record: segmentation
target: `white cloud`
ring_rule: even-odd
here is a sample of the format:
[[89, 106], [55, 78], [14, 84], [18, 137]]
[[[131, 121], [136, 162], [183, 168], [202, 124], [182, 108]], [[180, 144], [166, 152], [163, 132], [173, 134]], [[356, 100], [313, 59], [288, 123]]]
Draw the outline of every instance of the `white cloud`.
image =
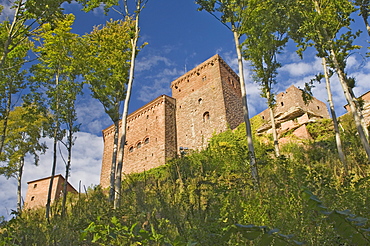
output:
[[1, 5], [5, 6], [4, 7], [3, 11], [1, 13], [0, 18], [0, 22], [7, 20], [7, 19], [12, 20], [14, 16], [14, 9], [11, 9], [12, 5], [11, 1], [2, 1]]
[[309, 63], [305, 62], [300, 62], [287, 64], [283, 66], [279, 69], [279, 72], [287, 72], [290, 76], [294, 77], [298, 77], [310, 74], [316, 74], [322, 70], [321, 59], [316, 58], [314, 62]]
[[137, 61], [135, 68], [136, 71], [141, 72], [139, 71], [149, 70], [155, 66], [159, 64], [157, 63], [163, 62], [166, 66], [170, 66], [173, 65], [171, 61], [167, 58], [162, 56], [157, 55], [154, 55], [150, 56], [146, 56], [141, 59]]
[[[80, 180], [82, 185], [81, 189], [83, 192], [83, 186], [87, 187], [93, 185], [99, 184], [100, 177], [101, 161], [103, 150], [103, 142], [102, 138], [92, 134], [84, 132], [76, 133], [77, 138], [73, 149], [71, 171], [69, 181], [78, 191]], [[53, 154], [52, 149], [52, 139], [45, 139], [46, 142], [49, 148], [45, 155], [40, 156], [40, 162], [38, 166], [32, 165], [32, 158], [26, 158], [22, 186], [22, 195], [25, 199], [27, 188], [27, 182], [50, 176], [51, 172], [52, 158]], [[7, 188], [0, 191], [0, 199], [2, 202], [0, 208], [0, 215], [9, 218], [10, 211], [16, 209], [16, 179], [11, 179], [7, 180], [2, 176], [0, 176], [0, 186]], [[65, 175], [65, 166], [58, 151], [58, 159], [57, 163], [56, 174], [60, 174]], [[61, 147], [64, 157], [66, 158], [67, 154], [62, 145]]]
[[140, 100], [144, 102], [148, 102], [163, 94], [170, 95], [171, 95], [170, 83], [172, 80], [167, 77], [163, 77], [163, 78], [154, 79], [152, 84], [148, 85], [143, 85], [140, 90], [139, 93], [138, 100]]

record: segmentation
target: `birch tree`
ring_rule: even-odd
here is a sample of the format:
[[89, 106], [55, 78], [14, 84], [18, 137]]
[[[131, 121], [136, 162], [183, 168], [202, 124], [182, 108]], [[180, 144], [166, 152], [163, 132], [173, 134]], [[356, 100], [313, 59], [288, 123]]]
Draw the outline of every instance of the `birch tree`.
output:
[[353, 44], [354, 40], [360, 34], [350, 31], [344, 32], [346, 28], [348, 29], [351, 22], [350, 16], [355, 10], [353, 6], [349, 1], [345, 0], [326, 1], [322, 0], [294, 0], [292, 7], [293, 18], [291, 22], [291, 30], [290, 34], [301, 47], [299, 54], [308, 46], [314, 46], [318, 53], [317, 56], [326, 58], [328, 64], [337, 74], [343, 91], [356, 125], [357, 131], [369, 160], [370, 160], [370, 147], [363, 127], [361, 123], [361, 112], [354, 99], [349, 85], [352, 80], [345, 72], [346, 64], [346, 60], [350, 52], [360, 47]]
[[[7, 18], [0, 26], [0, 68], [1, 76], [14, 76], [14, 70], [18, 69], [30, 59], [25, 59], [27, 52], [31, 48], [29, 39], [34, 33], [40, 25], [47, 22], [51, 22], [54, 18], [62, 15], [62, 11], [61, 4], [65, 2], [72, 2], [69, 0], [45, 0], [41, 1], [37, 0], [10, 0], [11, 8], [14, 12], [13, 16]], [[1, 154], [5, 137], [4, 132], [6, 132], [7, 120], [8, 115], [11, 109], [11, 97], [24, 87], [23, 83], [19, 83], [19, 79], [15, 80], [11, 79], [1, 80], [2, 85], [0, 87], [1, 99], [6, 101], [6, 105], [0, 116], [3, 124], [3, 131], [0, 136], [0, 156]], [[23, 52], [22, 56], [19, 56], [21, 50]], [[15, 57], [22, 58], [20, 59], [15, 59]]]
[[9, 119], [4, 147], [4, 156], [3, 161], [7, 164], [0, 167], [0, 174], [8, 178], [12, 177], [17, 179], [17, 211], [20, 215], [22, 207], [22, 195], [21, 191], [22, 179], [26, 155], [29, 154], [34, 157], [34, 163], [32, 164], [38, 165], [39, 155], [45, 153], [46, 147], [45, 143], [40, 143], [40, 139], [42, 136], [43, 128], [46, 126], [47, 118], [39, 112], [37, 107], [33, 106], [27, 106], [23, 107], [15, 107], [13, 111], [10, 112]]
[[249, 0], [197, 0], [196, 3], [201, 7], [197, 10], [205, 10], [217, 19], [226, 27], [232, 32], [234, 40], [237, 55], [239, 72], [239, 78], [240, 82], [242, 99], [243, 111], [243, 115], [246, 126], [246, 132], [248, 145], [249, 157], [252, 178], [255, 189], [259, 186], [258, 172], [253, 141], [251, 126], [248, 107], [246, 90], [245, 83], [243, 62], [241, 46], [240, 41], [242, 35], [241, 30], [242, 27], [248, 20], [244, 18], [241, 13], [250, 6], [248, 6]]
[[87, 69], [84, 73], [84, 78], [89, 85], [93, 97], [100, 101], [104, 107], [105, 111], [112, 121], [114, 125], [114, 143], [113, 147], [110, 177], [110, 185], [109, 200], [113, 202], [115, 195], [116, 163], [117, 159], [121, 113], [122, 107], [122, 103], [125, 99], [129, 74], [131, 51], [131, 45], [130, 41], [133, 30], [135, 27], [135, 23], [129, 16], [125, 21], [121, 20], [107, 22], [105, 26], [101, 26], [95, 27], [93, 31], [85, 37], [86, 59]]
[[283, 2], [267, 0], [258, 1], [252, 0], [248, 8], [243, 11], [243, 18], [249, 20], [244, 22], [240, 32], [247, 35], [242, 47], [244, 57], [252, 62], [255, 81], [259, 83], [261, 87], [261, 93], [262, 97], [266, 98], [270, 114], [275, 153], [276, 157], [280, 156], [280, 154], [277, 133], [274, 113], [275, 101], [273, 90], [273, 85], [277, 83], [276, 79], [277, 69], [282, 66], [277, 60], [277, 56], [286, 44], [288, 40], [286, 17], [286, 8], [283, 4]]
[[330, 76], [329, 72], [327, 68], [326, 58], [324, 57], [323, 56], [322, 61], [322, 62], [326, 87], [328, 98], [329, 108], [334, 127], [335, 138], [336, 140], [336, 145], [338, 153], [338, 155], [344, 167], [346, 174], [348, 171], [348, 165], [343, 151], [342, 142], [340, 137], [339, 126], [336, 114], [332, 95], [331, 88], [330, 80]]
[[[49, 134], [53, 141], [53, 154], [52, 167], [46, 207], [46, 218], [48, 219], [50, 214], [51, 196], [57, 161], [57, 154], [58, 150], [57, 145], [62, 140], [66, 133], [62, 125], [67, 123], [69, 139], [74, 139], [71, 135], [78, 129], [71, 127], [71, 122], [76, 121], [74, 103], [77, 95], [81, 90], [82, 86], [77, 79], [80, 72], [79, 68], [76, 63], [76, 43], [79, 35], [71, 33], [71, 27], [74, 21], [74, 16], [71, 14], [57, 20], [52, 26], [50, 23], [43, 24], [34, 40], [40, 44], [34, 50], [38, 56], [39, 63], [31, 67], [31, 71], [33, 75], [30, 79], [41, 90], [45, 91], [44, 99], [48, 104], [44, 106], [50, 111], [51, 128]], [[68, 149], [72, 148], [73, 142], [67, 139]], [[66, 166], [68, 171], [70, 163]], [[65, 177], [67, 182], [69, 177]]]
[[[129, 75], [123, 109], [121, 124], [121, 128], [122, 130], [115, 170], [112, 168], [111, 172], [115, 172], [114, 199], [114, 209], [119, 206], [121, 199], [122, 165], [123, 167], [124, 152], [124, 148], [126, 140], [126, 130], [128, 110], [131, 95], [131, 91], [134, 80], [135, 60], [139, 50], [147, 44], [138, 45], [140, 33], [140, 28], [139, 21], [141, 12], [145, 7], [148, 1], [148, 0], [109, 0], [79, 0], [78, 2], [82, 3], [85, 11], [89, 11], [103, 4], [105, 11], [109, 11], [111, 9], [125, 18], [131, 18], [135, 25], [130, 33], [130, 43], [131, 53]], [[133, 10], [129, 9], [133, 5]], [[112, 183], [111, 188], [112, 190]]]
[[370, 26], [368, 20], [369, 15], [370, 11], [369, 9], [370, 5], [370, 0], [353, 0], [354, 4], [359, 7], [359, 14], [362, 18], [364, 22], [366, 30], [367, 30], [367, 33], [370, 37]]

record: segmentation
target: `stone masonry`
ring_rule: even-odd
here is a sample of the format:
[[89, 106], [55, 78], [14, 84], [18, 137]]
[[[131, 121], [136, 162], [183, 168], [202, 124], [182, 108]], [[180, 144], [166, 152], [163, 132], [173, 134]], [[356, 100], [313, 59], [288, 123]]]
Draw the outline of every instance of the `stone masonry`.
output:
[[[330, 117], [325, 103], [313, 97], [311, 101], [306, 105], [302, 96], [302, 91], [293, 85], [284, 92], [279, 93], [276, 97], [276, 105], [274, 109], [275, 122], [276, 122], [278, 135], [290, 130], [294, 130], [292, 134], [299, 138], [311, 138], [306, 128], [306, 123], [318, 119]], [[269, 108], [257, 115], [267, 122], [256, 131], [260, 134], [272, 132], [271, 126]]]
[[[172, 97], [163, 95], [145, 105], [128, 116], [127, 123], [127, 132], [123, 170], [125, 174], [140, 172], [163, 165], [169, 159], [173, 158], [178, 154], [180, 148], [185, 148], [198, 150], [206, 147], [208, 141], [214, 133], [225, 131], [229, 127], [234, 130], [243, 120], [242, 105], [239, 78], [235, 72], [225, 63], [219, 55], [215, 55], [171, 83]], [[100, 183], [104, 188], [109, 186], [110, 169], [112, 160], [114, 129], [113, 125], [103, 131], [104, 147]]]
[[[370, 126], [370, 90], [359, 97], [363, 102], [362, 109], [362, 114], [365, 122], [368, 127]], [[347, 111], [350, 112], [350, 109], [348, 104], [344, 106]]]
[[[47, 198], [50, 181], [50, 177], [40, 179], [36, 180], [27, 182], [28, 186], [25, 202], [24, 208], [29, 209], [45, 206], [47, 202]], [[59, 174], [54, 176], [52, 191], [51, 200], [52, 204], [56, 200], [62, 196], [63, 191], [63, 187], [65, 180], [63, 176]], [[67, 192], [78, 193], [68, 182], [67, 187]]]
[[[165, 95], [162, 95], [129, 115], [127, 119], [127, 128], [125, 152], [123, 168], [123, 173], [127, 174], [132, 173], [141, 172], [165, 164], [166, 160], [175, 157], [177, 149], [176, 140], [175, 99]], [[109, 185], [111, 164], [112, 160], [114, 133], [114, 124], [103, 131], [104, 147], [100, 183], [102, 187], [108, 187]]]

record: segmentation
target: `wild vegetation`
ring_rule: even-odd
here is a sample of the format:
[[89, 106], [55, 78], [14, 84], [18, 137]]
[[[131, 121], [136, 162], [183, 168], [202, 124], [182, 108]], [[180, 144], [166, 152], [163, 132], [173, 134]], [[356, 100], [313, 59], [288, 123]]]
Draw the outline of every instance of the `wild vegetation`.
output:
[[[198, 152], [190, 152], [170, 161], [164, 166], [142, 173], [121, 177], [124, 144], [118, 145], [118, 126], [111, 171], [111, 190], [102, 190], [99, 186], [91, 188], [83, 194], [72, 195], [52, 205], [50, 201], [51, 181], [47, 207], [34, 210], [22, 210], [20, 199], [13, 220], [0, 222], [0, 245], [290, 245], [370, 245], [368, 214], [370, 201], [370, 183], [369, 179], [370, 149], [368, 141], [368, 129], [363, 127], [361, 104], [352, 93], [356, 82], [346, 72], [347, 58], [360, 47], [354, 43], [360, 32], [351, 29], [354, 14], [360, 13], [367, 27], [369, 1], [269, 0], [198, 0], [199, 9], [210, 13], [228, 27], [233, 35], [238, 59], [245, 123], [237, 129], [216, 135], [210, 140], [208, 148]], [[92, 96], [101, 102], [117, 127], [120, 118], [123, 122], [121, 143], [125, 143], [125, 121], [134, 75], [135, 57], [142, 46], [138, 45], [139, 31], [139, 16], [148, 0], [78, 0], [88, 12], [104, 3], [106, 12], [110, 9], [120, 13], [124, 19], [105, 23], [106, 27], [98, 27], [92, 33], [82, 36], [70, 32], [74, 19], [73, 15], [64, 15], [61, 5], [71, 0], [13, 0], [14, 16], [0, 23], [0, 147], [1, 175], [18, 178], [20, 187], [25, 154], [33, 154], [37, 158], [46, 148], [39, 140], [44, 133], [54, 138], [52, 176], [54, 175], [57, 156], [57, 142], [63, 143], [69, 153], [66, 168], [66, 179], [69, 173], [74, 136], [79, 129], [75, 107], [76, 98], [85, 84], [91, 89]], [[297, 140], [279, 147], [277, 137], [252, 135], [261, 122], [257, 117], [250, 123], [245, 90], [242, 59], [248, 59], [252, 64], [256, 82], [260, 83], [263, 95], [268, 99], [268, 106], [273, 110], [275, 97], [271, 92], [280, 63], [276, 59], [289, 40], [298, 44], [301, 57], [308, 47], [313, 47], [326, 65], [325, 74], [337, 73], [352, 115], [341, 118], [341, 148], [336, 141], [332, 122], [328, 120], [308, 124], [308, 128], [314, 139], [309, 141]], [[130, 12], [128, 8], [134, 2], [134, 11]], [[343, 151], [342, 159], [336, 152]], [[39, 115], [40, 123], [33, 119]], [[290, 132], [286, 132], [283, 137], [289, 137]], [[32, 50], [35, 57], [28, 57]]]
[[[368, 245], [370, 241], [370, 224], [367, 219], [369, 215], [370, 193], [369, 164], [362, 148], [358, 148], [361, 144], [357, 136], [353, 133], [356, 129], [350, 117], [345, 117], [340, 121], [344, 129], [344, 150], [347, 156], [350, 170], [347, 176], [336, 153], [333, 127], [331, 121], [325, 120], [310, 124], [308, 128], [314, 139], [309, 141], [292, 142], [281, 146], [281, 157], [275, 158], [273, 142], [268, 140], [268, 136], [254, 136], [260, 177], [261, 181], [259, 190], [255, 190], [249, 174], [250, 168], [244, 163], [248, 153], [245, 126], [216, 135], [212, 138], [207, 149], [199, 152], [190, 152], [176, 159], [170, 160], [166, 165], [143, 173], [126, 176], [123, 182], [122, 204], [114, 210], [108, 200], [108, 190], [102, 190], [99, 186], [90, 188], [84, 194], [72, 195], [68, 197], [66, 217], [61, 216], [61, 204], [57, 203], [52, 206], [49, 223], [45, 218], [43, 208], [25, 211], [11, 220], [2, 222], [0, 233], [0, 245], [303, 245]], [[263, 121], [255, 116], [252, 120], [253, 130]]]

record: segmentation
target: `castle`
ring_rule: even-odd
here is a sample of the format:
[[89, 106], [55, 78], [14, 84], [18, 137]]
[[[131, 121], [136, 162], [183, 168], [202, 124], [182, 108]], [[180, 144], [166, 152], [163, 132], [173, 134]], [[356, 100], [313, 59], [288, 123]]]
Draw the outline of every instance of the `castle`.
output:
[[[219, 55], [215, 55], [188, 72], [171, 83], [172, 97], [165, 95], [160, 96], [129, 115], [127, 119], [127, 127], [126, 142], [123, 168], [123, 172], [127, 174], [136, 172], [140, 172], [163, 165], [168, 159], [173, 158], [178, 154], [180, 149], [201, 149], [207, 146], [207, 141], [215, 133], [223, 132], [229, 128], [233, 129], [243, 122], [242, 102], [240, 85], [238, 76]], [[108, 187], [113, 148], [114, 128], [113, 125], [103, 130], [104, 148], [100, 180], [101, 187]]]
[[[191, 149], [198, 150], [206, 147], [209, 140], [213, 134], [223, 132], [229, 128], [234, 129], [244, 121], [243, 117], [241, 91], [238, 75], [233, 71], [219, 55], [215, 55], [175, 80], [171, 83], [172, 97], [165, 95], [160, 96], [129, 115], [127, 119], [127, 129], [123, 171], [126, 174], [142, 172], [165, 164], [167, 160], [175, 157], [184, 149]], [[325, 104], [315, 98], [306, 106], [303, 101], [301, 90], [293, 86], [287, 90], [277, 95], [277, 105], [275, 114], [278, 118], [278, 124], [286, 128], [297, 126], [292, 120], [300, 116], [300, 133], [305, 130], [305, 124], [312, 118], [328, 118], [329, 114]], [[111, 163], [113, 150], [114, 124], [103, 131], [104, 148], [100, 180], [100, 186], [105, 187], [109, 186]], [[266, 110], [259, 115], [268, 122], [269, 117]], [[267, 131], [269, 127], [267, 123], [260, 132]]]

